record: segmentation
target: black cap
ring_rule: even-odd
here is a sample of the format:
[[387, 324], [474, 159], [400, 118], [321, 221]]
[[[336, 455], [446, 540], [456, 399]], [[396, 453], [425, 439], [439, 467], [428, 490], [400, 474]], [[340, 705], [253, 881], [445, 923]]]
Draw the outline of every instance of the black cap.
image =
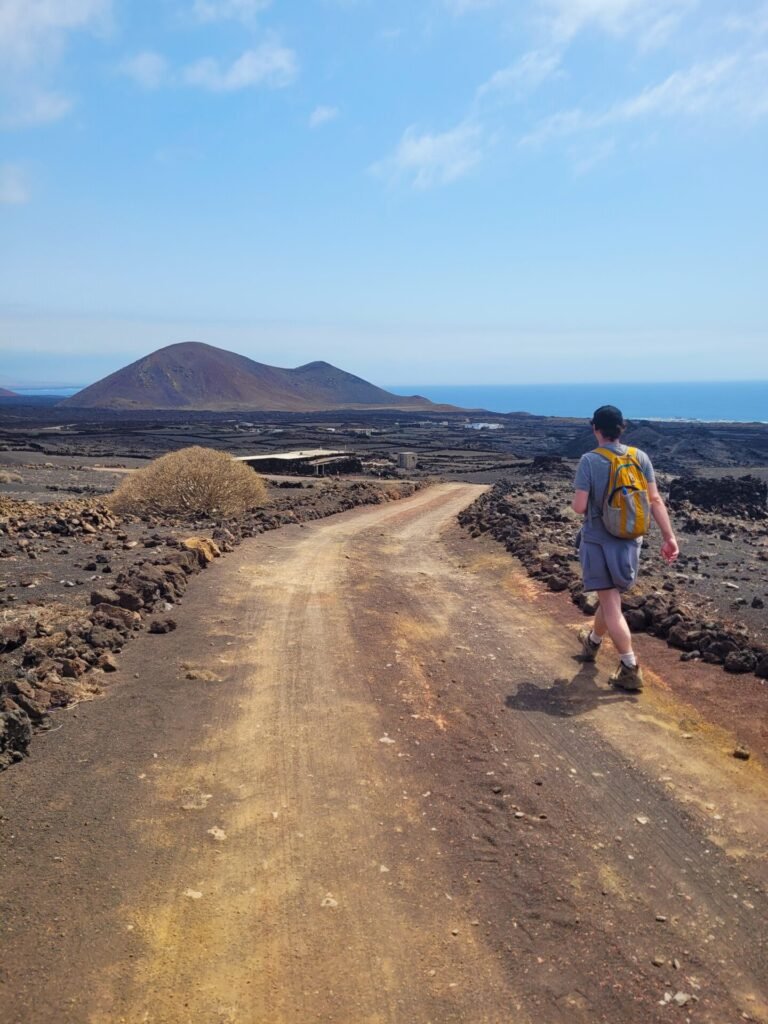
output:
[[604, 405], [595, 410], [590, 424], [606, 437], [610, 439], [617, 439], [621, 434], [625, 426], [624, 418], [620, 410], [616, 407], [612, 405]]

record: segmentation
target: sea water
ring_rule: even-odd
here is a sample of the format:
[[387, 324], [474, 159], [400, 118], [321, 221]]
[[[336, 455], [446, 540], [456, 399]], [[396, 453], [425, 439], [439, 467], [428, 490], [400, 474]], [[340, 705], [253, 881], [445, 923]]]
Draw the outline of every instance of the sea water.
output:
[[420, 395], [435, 402], [498, 413], [523, 412], [546, 416], [589, 418], [596, 408], [605, 404], [617, 405], [628, 419], [677, 419], [707, 421], [768, 422], [768, 381], [741, 381], [743, 382], [559, 384], [473, 386], [431, 385], [392, 386], [388, 389], [399, 395]]

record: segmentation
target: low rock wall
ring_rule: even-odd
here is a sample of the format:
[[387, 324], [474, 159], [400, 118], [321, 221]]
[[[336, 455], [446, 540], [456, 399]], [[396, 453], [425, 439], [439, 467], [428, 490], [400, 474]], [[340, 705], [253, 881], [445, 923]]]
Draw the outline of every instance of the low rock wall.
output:
[[[140, 542], [128, 540], [123, 521], [104, 506], [69, 503], [53, 508], [17, 503], [0, 511], [0, 556], [32, 558], [37, 571], [44, 564], [50, 540], [66, 538], [74, 557], [86, 558], [85, 571], [109, 570], [109, 575], [93, 577], [86, 604], [73, 588], [72, 607], [57, 608], [55, 614], [26, 613], [23, 605], [13, 604], [14, 620], [0, 625], [0, 770], [25, 756], [35, 730], [51, 727], [50, 712], [101, 693], [106, 675], [118, 669], [116, 657], [131, 638], [143, 629], [163, 634], [177, 628], [171, 614], [193, 579], [216, 558], [233, 550], [243, 539], [287, 525], [318, 519], [357, 507], [408, 497], [420, 488], [417, 483], [398, 481], [384, 485], [362, 481], [293, 493], [234, 522], [174, 523], [149, 517], [140, 525], [148, 529], [172, 528], [172, 535], [153, 533]], [[125, 566], [113, 574], [110, 568], [118, 547]], [[102, 547], [100, 554], [93, 555], [94, 547]]]
[[[572, 601], [588, 615], [593, 615], [597, 605], [596, 594], [583, 590], [575, 540], [577, 522], [547, 498], [547, 488], [532, 481], [524, 485], [504, 479], [458, 515], [459, 522], [473, 537], [487, 533], [521, 561], [530, 576], [538, 579], [553, 592], [568, 591]], [[747, 630], [697, 616], [695, 610], [661, 590], [626, 594], [622, 603], [629, 626], [633, 632], [644, 632], [662, 639], [681, 651], [682, 660], [697, 660], [720, 665], [730, 674], [754, 673], [761, 678], [768, 678], [768, 648], [750, 637]]]

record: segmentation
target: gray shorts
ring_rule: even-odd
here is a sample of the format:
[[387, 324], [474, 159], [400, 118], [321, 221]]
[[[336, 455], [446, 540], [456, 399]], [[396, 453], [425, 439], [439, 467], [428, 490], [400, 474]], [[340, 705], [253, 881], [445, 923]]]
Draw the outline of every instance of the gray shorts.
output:
[[600, 541], [585, 541], [582, 537], [579, 544], [579, 557], [582, 569], [584, 589], [589, 591], [610, 589], [627, 590], [636, 582], [638, 573], [640, 545], [634, 542], [611, 537]]

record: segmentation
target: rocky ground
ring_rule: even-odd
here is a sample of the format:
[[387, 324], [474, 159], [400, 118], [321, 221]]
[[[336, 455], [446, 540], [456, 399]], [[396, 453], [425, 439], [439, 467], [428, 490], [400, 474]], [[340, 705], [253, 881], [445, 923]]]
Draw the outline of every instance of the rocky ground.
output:
[[[720, 664], [731, 676], [751, 673], [768, 680], [768, 524], [767, 483], [747, 474], [740, 478], [677, 478], [662, 484], [679, 537], [682, 555], [672, 567], [665, 564], [658, 554], [659, 535], [654, 529], [643, 544], [640, 584], [624, 599], [625, 614], [633, 631], [657, 636], [681, 651], [681, 661]], [[574, 540], [581, 519], [567, 507], [574, 467], [555, 458], [541, 460], [501, 481], [460, 515], [460, 521], [473, 535], [490, 534], [523, 562], [529, 574], [555, 591], [568, 591], [573, 601], [589, 615], [596, 609], [596, 595], [583, 592]]]
[[[288, 1022], [292, 1024], [703, 1024], [768, 1023], [768, 781], [761, 759], [730, 756], [741, 727], [731, 719], [719, 730], [678, 697], [678, 682], [691, 671], [675, 650], [648, 636], [637, 637], [649, 684], [640, 697], [609, 688], [610, 652], [591, 665], [580, 662], [577, 632], [584, 619], [574, 604], [535, 581], [486, 533], [474, 538], [455, 521], [480, 490], [463, 482], [426, 488], [410, 498], [260, 535], [214, 563], [188, 589], [168, 636], [142, 631], [123, 653], [107, 699], [56, 715], [56, 730], [37, 740], [32, 758], [2, 776], [0, 842], [3, 955], [0, 959], [1, 1024]], [[762, 688], [756, 676], [727, 677], [717, 665], [699, 664], [695, 674], [742, 695]]]
[[[5, 767], [24, 756], [35, 728], [51, 727], [51, 711], [91, 699], [102, 691], [107, 675], [117, 669], [116, 656], [136, 632], [166, 633], [175, 629], [174, 611], [193, 576], [244, 538], [289, 524], [299, 524], [366, 504], [376, 504], [412, 494], [419, 486], [405, 481], [284, 481], [271, 486], [268, 506], [237, 521], [176, 522], [149, 517], [118, 516], [102, 501], [86, 498], [40, 502], [0, 496], [0, 767]], [[32, 476], [39, 492], [40, 481], [79, 471], [93, 479], [93, 471], [19, 464], [12, 474], [22, 479], [6, 481], [5, 492]]]
[[[301, 417], [257, 416], [247, 420], [226, 416], [90, 419], [22, 405], [9, 407], [0, 419], [0, 692], [4, 704], [0, 756], [9, 762], [28, 743], [32, 724], [45, 728], [50, 707], [68, 706], [97, 694], [122, 644], [140, 628], [171, 629], [172, 610], [205, 555], [183, 547], [190, 538], [206, 536], [224, 551], [244, 536], [409, 492], [412, 484], [388, 479], [333, 482], [287, 479], [272, 484], [270, 507], [240, 523], [179, 523], [118, 518], [103, 503], [125, 474], [160, 453], [197, 442], [241, 454], [329, 446], [356, 452], [391, 477], [398, 450], [417, 451], [420, 483], [439, 478], [495, 484], [494, 489], [461, 518], [470, 531], [494, 535], [551, 589], [567, 591], [588, 612], [594, 597], [581, 594], [573, 539], [578, 523], [568, 509], [575, 458], [593, 444], [589, 428], [581, 421], [518, 414], [406, 418], [391, 414]], [[679, 649], [684, 660], [717, 662], [733, 675], [767, 672], [768, 530], [765, 495], [768, 472], [768, 428], [760, 424], [663, 424], [638, 421], [626, 438], [650, 451], [669, 497], [682, 545], [681, 559], [671, 569], [661, 562], [652, 543], [644, 552], [641, 585], [626, 601], [632, 629], [654, 634]]]
[[[79, 467], [94, 461], [135, 465], [174, 449], [198, 444], [242, 455], [310, 448], [331, 448], [354, 452], [366, 461], [393, 460], [401, 450], [417, 451], [420, 472], [475, 482], [493, 482], [522, 460], [549, 453], [575, 459], [594, 445], [587, 419], [534, 416], [523, 412], [503, 414], [476, 411], [415, 415], [392, 411], [353, 411], [310, 414], [248, 413], [112, 413], [62, 408], [42, 400], [35, 404], [12, 400], [0, 404], [0, 466], [17, 458], [26, 463], [61, 460], [74, 476], [49, 483], [58, 487], [107, 486], [81, 477]], [[768, 425], [761, 423], [734, 423], [662, 422], [639, 420], [630, 423], [626, 440], [648, 451], [658, 469], [671, 473], [746, 472], [745, 466], [764, 474], [768, 465]]]

